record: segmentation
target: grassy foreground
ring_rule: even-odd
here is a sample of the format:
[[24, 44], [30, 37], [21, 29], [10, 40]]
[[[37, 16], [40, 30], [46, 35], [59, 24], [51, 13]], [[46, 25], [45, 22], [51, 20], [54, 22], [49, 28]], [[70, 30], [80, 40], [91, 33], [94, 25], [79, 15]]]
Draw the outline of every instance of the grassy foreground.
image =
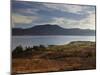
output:
[[19, 46], [15, 48], [17, 49], [13, 50], [12, 55], [13, 59], [12, 60], [12, 67], [13, 73], [28, 73], [45, 72], [62, 71], [69, 71], [76, 70], [80, 70], [95, 69], [96, 67], [96, 51], [95, 42], [85, 41], [76, 41], [72, 42], [68, 43], [70, 44], [62, 45], [49, 45], [48, 47], [44, 47], [43, 45], [38, 46], [34, 46], [30, 48], [26, 48], [24, 49], [20, 46]]

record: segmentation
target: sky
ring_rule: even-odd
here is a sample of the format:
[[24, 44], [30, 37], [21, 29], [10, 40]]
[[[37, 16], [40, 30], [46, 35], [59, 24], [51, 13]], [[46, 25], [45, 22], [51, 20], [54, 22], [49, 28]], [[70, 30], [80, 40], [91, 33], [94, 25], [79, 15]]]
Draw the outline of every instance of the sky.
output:
[[12, 1], [12, 6], [11, 4], [12, 10], [12, 15], [11, 13], [12, 23], [12, 27], [15, 28], [27, 28], [38, 25], [50, 24], [53, 25], [58, 25], [64, 28], [74, 28], [87, 29], [91, 29], [95, 30], [95, 6], [83, 5], [75, 5], [71, 4], [51, 3], [41, 2], [25, 1]]

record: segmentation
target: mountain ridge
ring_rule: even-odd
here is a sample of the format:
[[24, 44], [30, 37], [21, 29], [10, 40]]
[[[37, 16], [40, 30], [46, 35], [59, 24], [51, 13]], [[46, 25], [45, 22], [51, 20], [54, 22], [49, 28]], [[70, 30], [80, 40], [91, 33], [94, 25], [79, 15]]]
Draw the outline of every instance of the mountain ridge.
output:
[[44, 24], [46, 25], [39, 25], [28, 28], [23, 29], [21, 28], [12, 28], [12, 35], [95, 35], [95, 30], [85, 29], [74, 28], [66, 29], [68, 28], [63, 28], [58, 25]]

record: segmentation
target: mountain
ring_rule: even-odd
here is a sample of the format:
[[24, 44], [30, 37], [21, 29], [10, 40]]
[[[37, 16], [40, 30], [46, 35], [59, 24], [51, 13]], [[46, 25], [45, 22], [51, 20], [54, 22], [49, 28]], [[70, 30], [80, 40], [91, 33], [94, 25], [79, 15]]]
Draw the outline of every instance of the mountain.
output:
[[95, 35], [95, 30], [85, 29], [73, 28], [69, 29], [63, 28], [57, 25], [53, 25], [47, 24], [45, 25], [39, 25], [29, 28], [25, 29], [19, 28], [12, 28], [12, 35]]

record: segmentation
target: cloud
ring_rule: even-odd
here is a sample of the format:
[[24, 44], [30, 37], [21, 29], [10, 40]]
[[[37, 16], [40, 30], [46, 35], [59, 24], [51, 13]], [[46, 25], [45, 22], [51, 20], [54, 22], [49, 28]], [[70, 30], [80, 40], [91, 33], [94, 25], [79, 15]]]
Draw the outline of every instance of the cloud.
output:
[[95, 29], [95, 14], [89, 14], [89, 16], [85, 19], [81, 21], [80, 20], [80, 25], [84, 25], [83, 28], [85, 27], [88, 28]]
[[88, 29], [94, 29], [95, 31], [95, 14], [90, 14], [88, 17], [79, 21], [75, 20], [71, 20], [66, 18], [60, 17], [62, 18], [53, 18], [53, 21], [52, 19], [51, 24], [56, 24], [62, 27], [67, 28], [75, 28]]
[[65, 28], [82, 28], [95, 29], [95, 6], [81, 5], [65, 4], [48, 3], [34, 2], [29, 2], [19, 1], [15, 1], [13, 2], [12, 3], [12, 26], [17, 27], [17, 26], [22, 27], [27, 27], [36, 25], [47, 24], [47, 23], [52, 24], [56, 24], [61, 26]]
[[13, 26], [16, 24], [30, 24], [34, 21], [38, 19], [38, 17], [36, 16], [26, 16], [18, 14], [12, 14], [12, 22]]
[[17, 11], [16, 12], [21, 14], [28, 15], [36, 15], [38, 10], [39, 9], [26, 8], [28, 9], [17, 9]]
[[45, 3], [44, 4], [45, 6], [49, 8], [52, 8], [53, 9], [62, 11], [67, 12], [71, 12], [76, 13], [76, 12], [81, 10], [82, 9], [81, 6], [72, 5], [60, 4], [51, 4], [47, 3], [49, 4]]
[[[59, 10], [64, 12], [70, 12], [70, 13], [80, 13], [81, 14], [82, 12], [80, 13], [80, 11], [85, 11], [86, 12], [87, 11], [87, 14], [88, 12], [93, 12], [95, 7], [94, 6], [87, 6], [87, 5], [74, 5], [74, 4], [56, 4], [56, 3], [52, 3], [51, 5], [50, 3], [44, 3], [45, 6], [49, 8], [51, 8], [56, 10]], [[91, 8], [92, 8], [92, 9]], [[91, 9], [91, 10], [90, 10]]]

